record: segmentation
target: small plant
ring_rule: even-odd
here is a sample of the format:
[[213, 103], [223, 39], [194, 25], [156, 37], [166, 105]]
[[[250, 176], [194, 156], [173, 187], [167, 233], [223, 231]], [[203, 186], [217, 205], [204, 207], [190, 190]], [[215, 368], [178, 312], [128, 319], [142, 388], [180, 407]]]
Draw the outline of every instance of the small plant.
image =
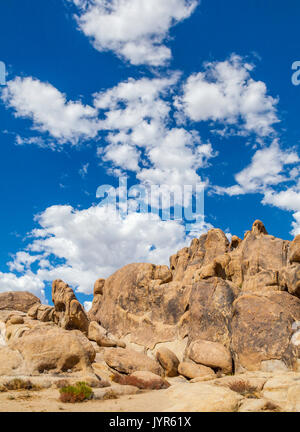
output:
[[279, 406], [271, 401], [267, 401], [263, 409], [265, 411], [267, 411], [280, 412], [281, 410]]
[[83, 402], [92, 398], [93, 394], [92, 388], [88, 386], [85, 382], [78, 382], [73, 386], [69, 385], [61, 388], [60, 391], [60, 401], [64, 403], [72, 403]]
[[39, 388], [33, 384], [30, 380], [23, 380], [18, 378], [12, 379], [14, 380], [9, 381], [2, 386], [5, 387], [6, 390], [16, 391], [21, 390], [38, 390]]

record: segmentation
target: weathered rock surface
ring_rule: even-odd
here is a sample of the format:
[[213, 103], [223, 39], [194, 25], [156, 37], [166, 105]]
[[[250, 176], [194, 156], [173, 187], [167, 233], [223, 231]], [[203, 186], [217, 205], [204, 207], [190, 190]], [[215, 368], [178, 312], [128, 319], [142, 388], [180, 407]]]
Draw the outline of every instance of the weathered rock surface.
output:
[[109, 336], [107, 331], [95, 321], [93, 321], [89, 324], [88, 333], [88, 339], [95, 342], [101, 347], [116, 347], [118, 344], [118, 342], [110, 337]]
[[173, 277], [167, 266], [157, 266], [149, 264], [131, 264], [118, 271], [105, 281], [100, 309], [97, 314], [98, 322], [118, 338], [122, 338], [129, 333], [132, 335], [132, 342], [152, 348], [154, 347], [157, 341], [162, 342], [177, 339], [177, 323], [185, 313], [188, 303], [190, 287], [184, 287], [179, 283], [170, 282]]
[[219, 343], [203, 340], [195, 340], [190, 346], [188, 350], [188, 357], [196, 363], [204, 365], [214, 369], [220, 370], [226, 373], [232, 373], [232, 359], [230, 351], [226, 347]]
[[88, 313], [88, 317], [90, 321], [95, 321], [100, 322], [100, 320], [99, 313], [103, 296], [103, 290], [105, 282], [105, 279], [99, 279], [95, 282], [94, 287], [94, 295], [92, 305], [92, 307]]
[[215, 372], [210, 368], [203, 365], [196, 364], [191, 362], [181, 362], [178, 368], [178, 372], [185, 377], [189, 379], [193, 379], [201, 377], [206, 377], [208, 376], [215, 377]]
[[18, 292], [10, 292], [0, 293], [0, 310], [12, 310], [16, 311], [27, 312], [32, 306], [36, 304], [40, 304], [40, 299], [28, 292], [16, 291]]
[[236, 370], [242, 369], [257, 370], [261, 368], [263, 361], [272, 360], [282, 360], [290, 369], [295, 369], [298, 356], [298, 351], [291, 341], [293, 334], [293, 322], [300, 320], [300, 301], [295, 297], [290, 296], [287, 292], [270, 293], [265, 295], [259, 294], [246, 294], [239, 297], [234, 304], [234, 316], [232, 322], [232, 350], [234, 354]]
[[[113, 383], [117, 391], [99, 389], [99, 399], [125, 394], [133, 394], [142, 389], [163, 389], [168, 386], [164, 376], [173, 384], [172, 388], [163, 391], [168, 404], [167, 411], [300, 411], [300, 374], [292, 371], [300, 371], [300, 235], [291, 242], [276, 238], [269, 234], [261, 221], [255, 221], [251, 230], [247, 231], [243, 239], [233, 236], [230, 243], [222, 230], [212, 229], [170, 258], [170, 267], [147, 264], [129, 264], [106, 279], [98, 279], [95, 284], [92, 309], [87, 315], [70, 287], [61, 280], [54, 281], [52, 289], [53, 307], [41, 304], [38, 298], [28, 293], [0, 293], [0, 376], [14, 377], [47, 374], [69, 374], [71, 380], [76, 375], [95, 387], [107, 384], [115, 377], [120, 384]], [[256, 400], [247, 400], [247, 393], [255, 396]]]
[[57, 327], [47, 326], [38, 326], [29, 330], [20, 338], [14, 340], [9, 344], [9, 348], [20, 353], [24, 361], [24, 369], [29, 375], [42, 373], [45, 371], [64, 372], [70, 370], [87, 372], [92, 372], [91, 364], [94, 360], [95, 356], [95, 352], [88, 340], [81, 332], [71, 331], [67, 331]]
[[52, 300], [54, 304], [54, 322], [64, 329], [69, 330], [78, 329], [87, 334], [88, 331], [89, 321], [85, 312], [82, 306], [77, 299], [71, 287], [70, 288], [67, 284], [60, 280], [55, 280], [52, 285]]
[[104, 356], [104, 359], [108, 366], [122, 373], [130, 374], [137, 371], [148, 371], [153, 373], [157, 375], [163, 376], [163, 370], [159, 363], [145, 355], [129, 349], [115, 348], [107, 349]]
[[156, 353], [156, 358], [166, 372], [167, 377], [173, 377], [178, 375], [178, 369], [179, 361], [177, 357], [172, 351], [167, 348], [163, 347], [161, 347]]
[[114, 375], [113, 381], [118, 383], [122, 385], [129, 385], [134, 386], [140, 389], [147, 390], [160, 390], [165, 389], [170, 387], [170, 384], [164, 379], [158, 375], [148, 371], [136, 371], [129, 375], [119, 375], [121, 374]]
[[173, 386], [164, 393], [170, 405], [166, 411], [173, 412], [234, 412], [238, 410], [239, 402], [243, 399], [239, 394], [224, 387], [219, 387], [205, 383], [195, 383], [191, 384], [178, 384]]

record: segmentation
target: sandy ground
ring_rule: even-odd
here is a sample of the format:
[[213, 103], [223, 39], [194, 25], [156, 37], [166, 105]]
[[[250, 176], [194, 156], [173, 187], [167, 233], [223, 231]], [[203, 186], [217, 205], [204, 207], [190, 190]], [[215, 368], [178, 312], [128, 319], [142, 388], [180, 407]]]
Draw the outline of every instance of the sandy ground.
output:
[[90, 412], [158, 412], [165, 409], [166, 399], [164, 394], [165, 390], [144, 393], [135, 395], [126, 396], [122, 396], [117, 399], [107, 400], [93, 400], [82, 403], [72, 404], [66, 404], [59, 401], [59, 392], [56, 388], [39, 391], [11, 391], [0, 394], [0, 412]]

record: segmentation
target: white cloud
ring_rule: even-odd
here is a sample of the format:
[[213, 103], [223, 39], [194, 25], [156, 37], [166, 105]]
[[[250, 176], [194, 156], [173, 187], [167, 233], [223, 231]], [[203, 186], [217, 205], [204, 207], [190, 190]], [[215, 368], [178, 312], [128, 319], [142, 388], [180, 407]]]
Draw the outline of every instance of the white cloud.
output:
[[[168, 257], [184, 246], [190, 239], [186, 237], [184, 226], [174, 221], [163, 221], [157, 216], [138, 213], [131, 213], [122, 219], [115, 212], [113, 208], [96, 206], [81, 210], [76, 210], [69, 206], [51, 206], [36, 218], [40, 227], [32, 231], [33, 241], [29, 244], [25, 253], [17, 254], [11, 265], [11, 269], [16, 268], [21, 271], [20, 263], [26, 261], [25, 276], [19, 277], [0, 274], [0, 287], [7, 287], [7, 277], [11, 279], [11, 285], [16, 289], [24, 287], [36, 293], [44, 288], [44, 283], [59, 278], [63, 279], [74, 287], [78, 287], [79, 291], [88, 294], [92, 294], [94, 281], [101, 277], [105, 278], [124, 265], [134, 262], [150, 262], [156, 264], [168, 264]], [[192, 233], [198, 236], [210, 226], [204, 224], [197, 227], [198, 231]], [[34, 262], [38, 269], [34, 274], [30, 270], [30, 261]]]
[[261, 136], [267, 136], [273, 132], [273, 124], [279, 122], [276, 112], [276, 105], [278, 101], [267, 94], [266, 84], [261, 81], [256, 81], [251, 78], [251, 72], [254, 66], [244, 62], [242, 58], [236, 55], [232, 55], [228, 60], [221, 62], [206, 63], [204, 72], [200, 72], [189, 77], [183, 87], [183, 95], [177, 98], [177, 108], [192, 120], [197, 122], [202, 121], [212, 121], [219, 122], [226, 125], [234, 125], [240, 123], [240, 129], [246, 134], [253, 132]]
[[[76, 144], [82, 139], [95, 138], [98, 132], [98, 128], [96, 116], [98, 111], [94, 108], [83, 104], [79, 101], [67, 101], [66, 96], [50, 84], [42, 82], [31, 77], [24, 78], [16, 77], [15, 79], [7, 82], [7, 86], [2, 91], [1, 97], [8, 108], [14, 108], [14, 117], [30, 118], [33, 123], [33, 128], [44, 133], [48, 133], [60, 143], [67, 143]], [[19, 137], [18, 142], [20, 145], [29, 142]], [[32, 140], [28, 143], [34, 143], [34, 139]]]
[[116, 144], [112, 143], [105, 148], [105, 150], [101, 148], [97, 148], [97, 153], [99, 157], [102, 157], [102, 161], [107, 162], [112, 162], [114, 166], [118, 167], [122, 167], [123, 170], [139, 171], [139, 163], [140, 153], [132, 146], [128, 144], [120, 144], [122, 143]]
[[94, 47], [99, 51], [112, 51], [120, 57], [135, 65], [147, 64], [153, 66], [164, 65], [171, 57], [171, 51], [164, 43], [171, 27], [184, 20], [192, 14], [199, 2], [198, 0], [128, 0], [70, 0], [78, 7], [79, 11], [77, 22], [79, 27], [86, 36], [91, 38]]
[[206, 166], [209, 159], [215, 156], [210, 143], [202, 143], [197, 132], [171, 126], [171, 101], [174, 88], [180, 76], [176, 73], [169, 77], [152, 79], [143, 78], [139, 80], [130, 79], [107, 91], [95, 95], [95, 107], [104, 112], [104, 117], [100, 122], [102, 129], [109, 132], [105, 140], [110, 144], [105, 148], [98, 148], [98, 154], [104, 162], [111, 162], [115, 169], [136, 171], [138, 180], [144, 183], [162, 185], [194, 185], [202, 182], [197, 170]]
[[235, 175], [236, 185], [227, 188], [221, 187], [215, 187], [217, 193], [225, 193], [232, 196], [250, 193], [265, 193], [268, 189], [268, 187], [277, 185], [290, 180], [290, 178], [285, 171], [286, 167], [300, 162], [300, 160], [296, 152], [292, 150], [282, 150], [279, 145], [278, 140], [274, 140], [272, 144], [269, 146], [256, 151], [249, 166], [248, 166], [239, 173]]
[[45, 301], [45, 294], [44, 290], [45, 286], [43, 282], [37, 276], [30, 272], [27, 272], [23, 275], [19, 277], [12, 273], [0, 273], [0, 292], [17, 291], [28, 291], [34, 294], [39, 297], [43, 301]]
[[87, 173], [88, 173], [89, 163], [85, 163], [87, 164], [83, 164], [79, 171], [79, 175], [83, 178], [86, 177]]
[[291, 212], [293, 212], [294, 222], [292, 222], [292, 229], [291, 234], [294, 235], [300, 234], [300, 180], [298, 180], [299, 166], [300, 160], [298, 154], [293, 150], [280, 148], [278, 140], [274, 140], [270, 146], [256, 151], [249, 166], [235, 176], [237, 184], [230, 187], [214, 187], [215, 192], [219, 194], [226, 194], [233, 196], [254, 193], [259, 193], [263, 195], [262, 204], [269, 205]]
[[92, 307], [92, 302], [90, 301], [85, 301], [84, 304], [84, 308], [86, 312], [89, 312]]
[[267, 205], [271, 205], [287, 211], [293, 212], [293, 216], [294, 220], [292, 223], [292, 229], [291, 234], [295, 236], [300, 234], [300, 181], [298, 184], [284, 190], [279, 191], [269, 190], [265, 193], [262, 203]]

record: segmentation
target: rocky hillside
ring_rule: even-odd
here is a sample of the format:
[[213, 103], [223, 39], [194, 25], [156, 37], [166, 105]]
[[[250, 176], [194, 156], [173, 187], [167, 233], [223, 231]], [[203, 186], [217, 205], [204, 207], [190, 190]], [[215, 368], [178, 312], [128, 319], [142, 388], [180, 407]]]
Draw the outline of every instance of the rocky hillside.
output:
[[[269, 236], [262, 222], [256, 221], [242, 240], [233, 236], [230, 244], [222, 230], [212, 229], [170, 258], [170, 267], [147, 264], [131, 264], [119, 270], [107, 279], [100, 279], [95, 282], [93, 307], [87, 315], [71, 288], [61, 280], [53, 281], [52, 296], [54, 307], [42, 305], [38, 298], [29, 293], [0, 293], [0, 383], [13, 377], [30, 377], [47, 386], [55, 386], [62, 377], [71, 381], [80, 377], [97, 389], [109, 388], [119, 394], [140, 389], [165, 389], [172, 384], [172, 389], [163, 390], [171, 395], [184, 393], [187, 385], [198, 383], [195, 393], [201, 392], [199, 384], [208, 387], [220, 381], [235, 397], [226, 395], [234, 402], [231, 410], [237, 410], [241, 403], [240, 391], [227, 388], [233, 375], [246, 378], [260, 392], [276, 374], [284, 374], [292, 380], [285, 388], [297, 386], [300, 381], [300, 301], [300, 235], [291, 242]], [[292, 405], [284, 407], [290, 410], [300, 410], [300, 388]], [[269, 403], [281, 404], [269, 395], [257, 407]], [[173, 406], [174, 410], [185, 410], [184, 400], [180, 406]], [[224, 406], [217, 409], [212, 401], [211, 410], [228, 410]]]

